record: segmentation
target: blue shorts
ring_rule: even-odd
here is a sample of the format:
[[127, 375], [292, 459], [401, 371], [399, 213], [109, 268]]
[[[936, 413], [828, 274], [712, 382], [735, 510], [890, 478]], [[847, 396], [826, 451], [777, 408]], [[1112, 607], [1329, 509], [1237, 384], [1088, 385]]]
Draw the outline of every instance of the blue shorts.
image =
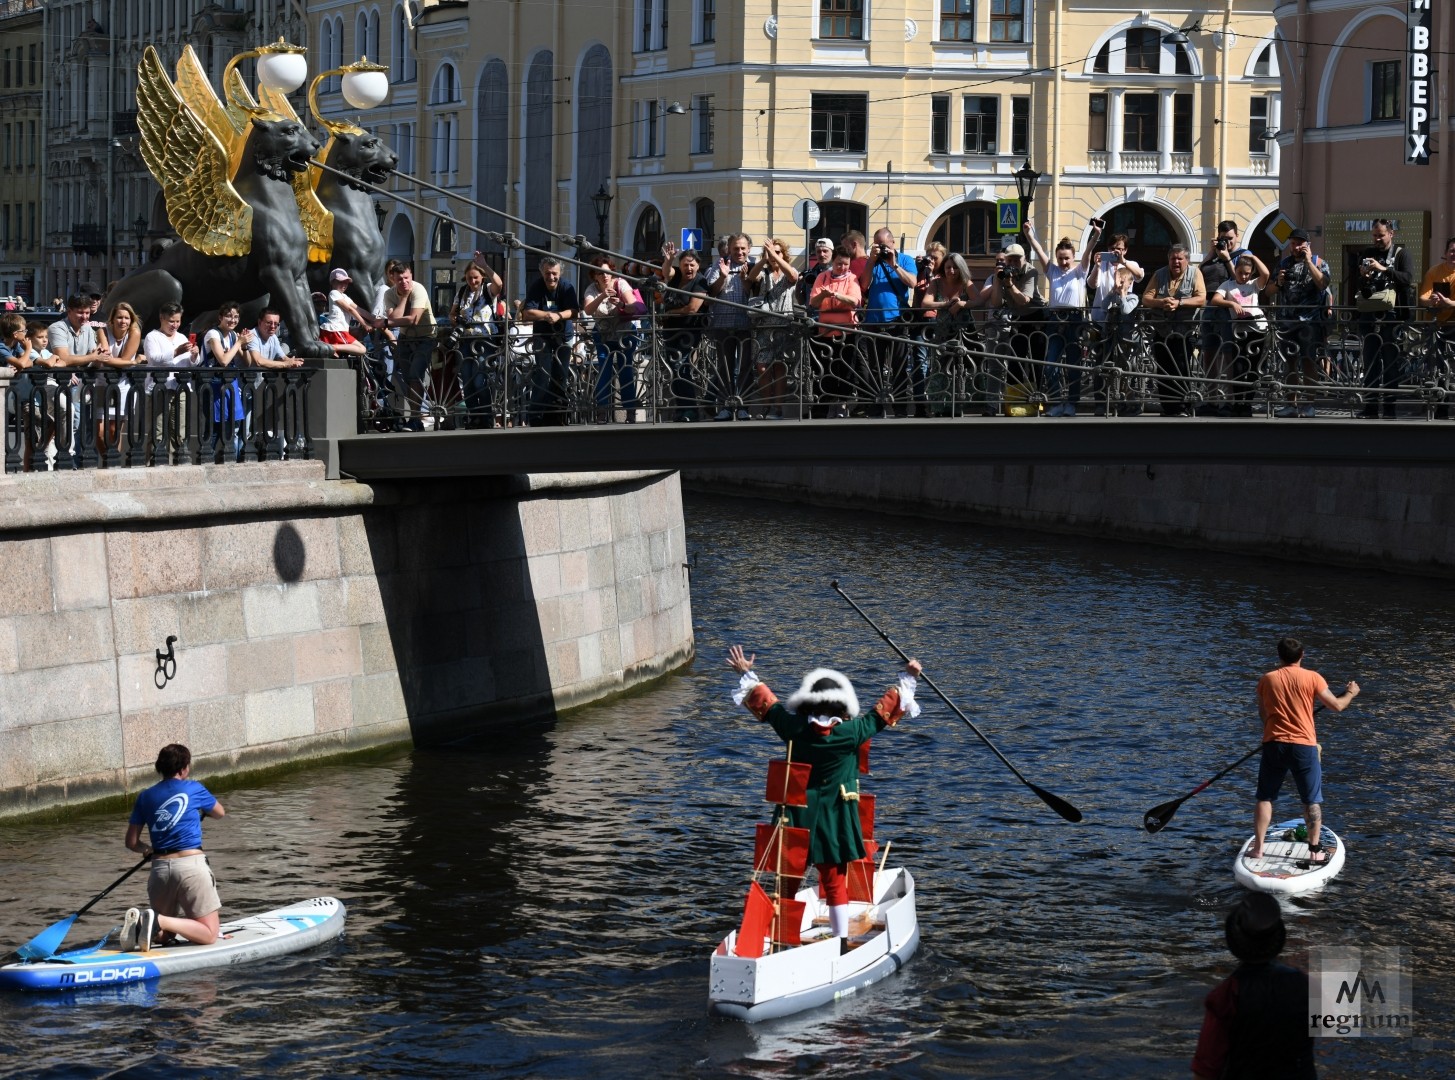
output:
[[1272, 742], [1264, 744], [1260, 765], [1256, 796], [1257, 801], [1275, 801], [1287, 773], [1292, 772], [1301, 802], [1307, 805], [1322, 804], [1321, 767], [1318, 747], [1311, 745]]

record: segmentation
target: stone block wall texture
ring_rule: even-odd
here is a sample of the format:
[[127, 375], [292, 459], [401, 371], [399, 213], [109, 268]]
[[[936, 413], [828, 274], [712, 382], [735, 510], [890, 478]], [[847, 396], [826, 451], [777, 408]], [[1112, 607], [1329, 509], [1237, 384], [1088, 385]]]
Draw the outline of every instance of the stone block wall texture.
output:
[[684, 480], [691, 488], [839, 507], [846, 506], [945, 520], [960, 520], [1090, 536], [1223, 551], [1439, 577], [1455, 577], [1455, 487], [1442, 469], [1427, 467], [1267, 464], [1088, 465], [1066, 464], [899, 467], [791, 467], [689, 471]]
[[[203, 775], [403, 741], [447, 742], [492, 723], [531, 720], [629, 688], [690, 661], [693, 643], [680, 486], [675, 472], [538, 476], [374, 486], [325, 480], [321, 464], [273, 463], [8, 478], [0, 482], [0, 816], [129, 792], [154, 781], [155, 752], [172, 740], [188, 744]], [[176, 677], [157, 687], [157, 651], [175, 635]]]

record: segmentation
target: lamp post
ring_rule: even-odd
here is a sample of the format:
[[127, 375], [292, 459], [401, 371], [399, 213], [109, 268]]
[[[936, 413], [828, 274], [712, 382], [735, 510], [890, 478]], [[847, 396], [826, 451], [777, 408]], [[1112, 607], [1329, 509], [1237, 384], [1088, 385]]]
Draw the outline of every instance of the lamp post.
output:
[[597, 192], [590, 196], [598, 223], [598, 247], [605, 248], [607, 243], [606, 235], [610, 214], [610, 208], [613, 198], [603, 180]]
[[1022, 167], [1013, 174], [1016, 182], [1020, 205], [1022, 226], [1027, 223], [1030, 204], [1033, 200], [1037, 186], [1042, 174], [1032, 168], [1028, 156]]
[[137, 254], [136, 264], [139, 268], [143, 262], [143, 250], [148, 221], [145, 216], [139, 215], [133, 223]]

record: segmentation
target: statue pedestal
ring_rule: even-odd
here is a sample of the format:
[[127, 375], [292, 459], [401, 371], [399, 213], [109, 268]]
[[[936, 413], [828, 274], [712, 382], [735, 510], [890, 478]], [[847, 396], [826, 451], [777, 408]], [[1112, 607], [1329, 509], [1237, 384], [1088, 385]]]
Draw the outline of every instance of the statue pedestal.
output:
[[310, 367], [317, 365], [309, 388], [308, 401], [308, 426], [315, 458], [322, 461], [329, 479], [339, 479], [338, 439], [358, 434], [358, 375], [343, 359], [329, 358], [308, 362]]

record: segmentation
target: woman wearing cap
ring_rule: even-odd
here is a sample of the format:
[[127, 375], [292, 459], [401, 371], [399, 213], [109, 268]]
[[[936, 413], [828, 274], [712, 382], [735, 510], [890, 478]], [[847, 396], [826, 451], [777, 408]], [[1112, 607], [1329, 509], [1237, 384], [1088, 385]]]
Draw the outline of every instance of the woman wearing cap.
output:
[[363, 312], [346, 293], [351, 281], [348, 272], [342, 268], [336, 268], [331, 272], [329, 280], [328, 308], [320, 323], [320, 337], [323, 342], [331, 346], [336, 356], [350, 354], [363, 356], [368, 352], [366, 346], [353, 337], [349, 331], [350, 319], [372, 329], [378, 328], [380, 324], [373, 315]]
[[858, 809], [858, 764], [860, 747], [885, 728], [896, 725], [903, 716], [917, 717], [920, 711], [914, 696], [921, 665], [911, 658], [897, 686], [889, 688], [870, 711], [862, 715], [850, 680], [843, 674], [823, 667], [809, 672], [784, 707], [752, 670], [755, 656], [745, 656], [740, 645], [731, 646], [726, 661], [741, 677], [733, 702], [746, 706], [759, 721], [767, 721], [790, 748], [793, 760], [811, 765], [806, 807], [788, 807], [791, 824], [810, 832], [809, 859], [818, 869], [834, 935], [847, 938], [849, 925], [848, 863], [866, 856]]
[[1224, 924], [1227, 947], [1240, 962], [1234, 973], [1211, 991], [1205, 1001], [1205, 1015], [1191, 1072], [1198, 1078], [1279, 1076], [1280, 1080], [1312, 1080], [1316, 1076], [1309, 1022], [1309, 978], [1302, 970], [1276, 962], [1287, 937], [1278, 901], [1266, 893], [1251, 892], [1243, 896], [1229, 913]]

